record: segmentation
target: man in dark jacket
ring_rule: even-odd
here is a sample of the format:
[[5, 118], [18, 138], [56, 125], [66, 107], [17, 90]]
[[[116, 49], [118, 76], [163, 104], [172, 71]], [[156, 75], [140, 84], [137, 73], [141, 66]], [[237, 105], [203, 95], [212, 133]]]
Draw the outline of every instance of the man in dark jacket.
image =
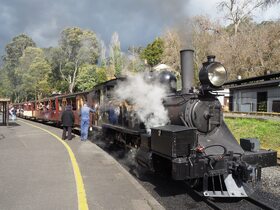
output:
[[67, 135], [67, 139], [70, 140], [71, 140], [72, 134], [71, 136], [72, 128], [73, 124], [74, 126], [74, 115], [72, 110], [71, 105], [67, 105], [65, 109], [62, 114], [61, 119], [63, 127], [63, 131], [62, 138], [64, 141], [66, 138], [66, 131], [68, 131]]

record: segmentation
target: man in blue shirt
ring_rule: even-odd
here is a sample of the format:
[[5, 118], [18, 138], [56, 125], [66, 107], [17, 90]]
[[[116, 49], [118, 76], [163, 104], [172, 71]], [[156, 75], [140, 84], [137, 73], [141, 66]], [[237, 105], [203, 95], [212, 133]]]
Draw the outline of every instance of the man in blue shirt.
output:
[[90, 112], [94, 112], [96, 111], [95, 109], [91, 109], [90, 106], [89, 108], [86, 102], [81, 109], [80, 111], [81, 125], [81, 141], [86, 141], [88, 137], [89, 122], [90, 118]]

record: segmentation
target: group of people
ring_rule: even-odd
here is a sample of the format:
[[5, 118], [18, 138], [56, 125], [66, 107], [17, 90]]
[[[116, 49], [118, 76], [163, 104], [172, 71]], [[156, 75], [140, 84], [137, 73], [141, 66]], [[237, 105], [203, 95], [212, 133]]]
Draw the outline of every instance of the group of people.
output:
[[[74, 125], [75, 118], [73, 113], [72, 108], [70, 104], [68, 104], [62, 114], [61, 119], [63, 127], [62, 139], [65, 140], [66, 138], [66, 131], [67, 133], [67, 139], [70, 140], [72, 139], [72, 128]], [[84, 103], [84, 104], [80, 111], [80, 117], [81, 123], [80, 121], [81, 131], [81, 141], [86, 141], [88, 137], [88, 133], [90, 116], [90, 112], [96, 112], [96, 110], [91, 108], [86, 104], [88, 103]]]

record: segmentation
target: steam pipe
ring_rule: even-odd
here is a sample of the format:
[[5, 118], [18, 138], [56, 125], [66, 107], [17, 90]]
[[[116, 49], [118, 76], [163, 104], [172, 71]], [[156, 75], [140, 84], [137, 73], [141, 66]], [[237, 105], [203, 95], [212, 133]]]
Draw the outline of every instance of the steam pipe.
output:
[[181, 71], [182, 87], [182, 93], [184, 94], [189, 93], [193, 85], [194, 74], [193, 59], [194, 50], [190, 49], [180, 50], [181, 67]]

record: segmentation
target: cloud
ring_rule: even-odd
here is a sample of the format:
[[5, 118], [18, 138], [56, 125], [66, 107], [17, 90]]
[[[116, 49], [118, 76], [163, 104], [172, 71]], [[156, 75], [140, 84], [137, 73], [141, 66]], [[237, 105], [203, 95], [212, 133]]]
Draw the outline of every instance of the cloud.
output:
[[92, 30], [102, 39], [108, 44], [110, 40], [112, 33], [116, 31], [119, 35], [122, 47], [124, 50], [132, 45], [136, 46], [145, 45], [161, 34], [165, 27], [172, 24], [178, 20], [186, 16], [186, 0], [178, 0], [174, 1], [166, 0], [107, 0], [52, 0], [46, 1], [28, 0], [24, 1], [20, 0], [2, 0], [0, 7], [0, 19], [1, 29], [0, 36], [1, 40], [0, 51], [2, 52], [5, 45], [15, 36], [21, 33], [26, 33], [36, 42], [39, 47], [47, 47], [56, 45], [61, 31], [66, 27], [75, 26]]
[[[0, 34], [0, 54], [3, 54], [5, 45], [10, 42], [12, 38], [22, 33], [26, 33], [36, 42], [39, 47], [47, 47], [56, 45], [61, 31], [66, 27], [75, 26], [92, 30], [108, 45], [112, 36], [113, 32], [118, 32], [121, 44], [123, 50], [125, 50], [130, 46], [144, 46], [152, 41], [163, 32], [166, 27], [171, 26], [185, 19], [189, 16], [200, 15], [208, 15], [212, 17], [221, 19], [222, 15], [216, 9], [217, 3], [221, 0], [208, 0], [205, 4], [205, 0], [107, 0], [51, 0], [45, 1], [41, 0], [1, 0], [0, 9], [0, 23], [1, 27]], [[271, 17], [275, 13], [279, 19], [278, 13], [280, 6], [278, 5], [267, 12], [262, 12], [263, 17]]]

